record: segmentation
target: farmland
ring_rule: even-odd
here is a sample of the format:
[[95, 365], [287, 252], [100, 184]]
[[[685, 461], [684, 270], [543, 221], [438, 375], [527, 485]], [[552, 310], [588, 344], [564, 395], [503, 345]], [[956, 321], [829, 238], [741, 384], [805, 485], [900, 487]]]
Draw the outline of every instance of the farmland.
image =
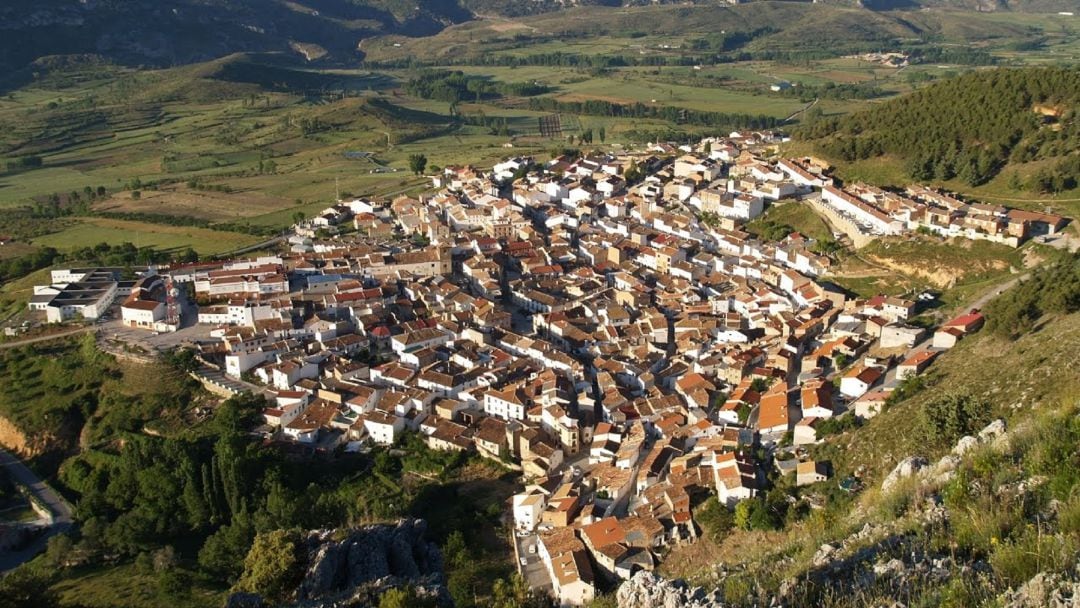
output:
[[262, 239], [256, 236], [184, 226], [170, 226], [162, 224], [91, 217], [81, 219], [69, 228], [35, 239], [33, 243], [40, 246], [49, 246], [61, 250], [90, 247], [102, 242], [114, 243], [131, 242], [137, 247], [150, 247], [163, 250], [172, 250], [191, 247], [201, 254], [213, 254], [229, 251], [257, 243]]
[[[886, 14], [814, 5], [765, 2], [749, 7], [639, 7], [617, 11], [594, 7], [519, 19], [486, 18], [455, 25], [434, 36], [411, 38], [390, 35], [363, 40], [364, 65], [301, 63], [280, 54], [234, 55], [205, 63], [160, 70], [135, 70], [98, 61], [43, 63], [31, 82], [0, 97], [0, 163], [40, 157], [40, 166], [0, 174], [0, 208], [26, 208], [51, 199], [70, 204], [72, 192], [105, 190], [89, 204], [89, 217], [52, 223], [30, 236], [0, 218], [0, 231], [20, 240], [3, 255], [25, 254], [32, 245], [71, 247], [98, 239], [170, 248], [191, 246], [201, 253], [213, 253], [253, 241], [246, 233], [288, 225], [297, 212], [311, 214], [339, 196], [392, 196], [422, 192], [428, 182], [408, 173], [408, 156], [423, 153], [430, 169], [463, 162], [484, 166], [510, 154], [547, 154], [580, 142], [582, 133], [604, 132], [592, 146], [631, 146], [659, 137], [676, 138], [725, 133], [754, 116], [788, 127], [816, 117], [849, 113], [939, 78], [979, 67], [937, 59], [897, 68], [851, 55], [861, 50], [898, 45], [918, 53], [948, 53], [946, 44], [966, 45], [1006, 63], [1070, 60], [1080, 55], [1080, 44], [1072, 28], [1051, 15], [978, 15], [947, 12]], [[546, 92], [536, 96], [491, 96], [452, 102], [409, 95], [406, 84], [426, 70], [456, 70], [489, 83], [533, 83]], [[677, 111], [657, 116], [589, 112], [563, 114], [561, 138], [539, 137], [537, 121], [555, 106], [593, 102]], [[949, 183], [955, 190], [1036, 208], [1047, 205], [1074, 212], [1069, 202], [1010, 188], [1003, 176], [975, 189]], [[903, 169], [886, 158], [838, 167], [840, 177], [895, 185]], [[181, 229], [165, 225], [171, 215], [199, 226]], [[1020, 166], [1021, 178], [1039, 168]], [[135, 224], [115, 223], [124, 217], [141, 220]], [[840, 42], [824, 44], [828, 31]], [[793, 84], [784, 91], [771, 90], [780, 83]], [[684, 121], [682, 111], [701, 114]], [[803, 36], [812, 25], [816, 37]]]

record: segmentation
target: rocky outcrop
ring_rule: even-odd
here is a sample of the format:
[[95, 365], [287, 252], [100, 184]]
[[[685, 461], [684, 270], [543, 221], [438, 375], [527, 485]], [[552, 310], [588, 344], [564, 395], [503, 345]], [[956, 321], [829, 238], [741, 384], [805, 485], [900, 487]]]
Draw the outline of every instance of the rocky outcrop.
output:
[[1006, 423], [1001, 419], [996, 419], [980, 430], [976, 437], [970, 436], [961, 437], [951, 451], [932, 465], [923, 456], [911, 456], [899, 462], [880, 485], [883, 492], [888, 492], [895, 488], [904, 478], [917, 477], [923, 482], [930, 482], [940, 485], [946, 483], [952, 478], [960, 464], [962, 456], [982, 445], [989, 445], [998, 449], [1005, 445], [1009, 437], [1006, 431]]
[[1016, 590], [1008, 592], [1003, 599], [1003, 608], [1077, 608], [1080, 604], [1080, 570], [1070, 578], [1053, 573], [1039, 573]]
[[[309, 532], [302, 542], [302, 550], [307, 556], [305, 573], [294, 594], [294, 601], [286, 606], [310, 608], [355, 608], [376, 606], [382, 594], [389, 589], [410, 586], [421, 594], [435, 598], [439, 606], [452, 606], [452, 601], [443, 582], [443, 562], [438, 546], [425, 540], [426, 524], [423, 520], [405, 519], [394, 525], [371, 525], [349, 530], [318, 530]], [[228, 608], [260, 608], [266, 605], [258, 595], [237, 593], [229, 598]]]
[[928, 463], [926, 459], [920, 456], [911, 456], [901, 461], [883, 481], [881, 486], [882, 490], [888, 492], [894, 487], [903, 479], [910, 477], [922, 470], [925, 469]]
[[640, 571], [620, 585], [616, 593], [616, 600], [619, 608], [723, 608], [722, 595], [718, 592], [707, 593], [700, 588], [691, 587], [681, 580], [668, 581], [649, 571]]

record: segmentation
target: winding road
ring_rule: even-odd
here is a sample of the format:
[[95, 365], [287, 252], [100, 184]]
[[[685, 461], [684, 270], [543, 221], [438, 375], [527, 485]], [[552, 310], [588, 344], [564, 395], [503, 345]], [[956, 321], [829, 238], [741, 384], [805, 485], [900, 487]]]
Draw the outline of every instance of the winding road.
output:
[[18, 551], [0, 551], [0, 573], [10, 570], [31, 559], [45, 549], [49, 537], [63, 532], [69, 529], [73, 523], [73, 511], [71, 505], [20, 461], [6, 450], [0, 449], [0, 464], [12, 480], [28, 488], [35, 498], [50, 510], [53, 520], [47, 531], [36, 539], [26, 547]]
[[96, 327], [91, 325], [78, 328], [73, 330], [55, 333], [19, 340], [4, 342], [0, 343], [0, 350], [5, 349], [9, 349], [31, 344], [49, 341], [82, 334], [95, 331]]

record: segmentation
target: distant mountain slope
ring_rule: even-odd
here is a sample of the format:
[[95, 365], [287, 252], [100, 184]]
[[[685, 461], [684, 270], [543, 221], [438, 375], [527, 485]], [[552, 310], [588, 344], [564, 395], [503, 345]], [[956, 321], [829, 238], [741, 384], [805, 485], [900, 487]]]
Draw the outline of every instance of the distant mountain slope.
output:
[[17, 69], [42, 56], [69, 54], [97, 54], [127, 64], [171, 65], [212, 59], [235, 52], [288, 50], [292, 42], [318, 46], [340, 61], [357, 58], [355, 49], [362, 38], [383, 33], [426, 35], [438, 32], [447, 25], [471, 19], [471, 14], [453, 1], [432, 0], [6, 0], [0, 4], [0, 68]]
[[842, 118], [819, 120], [801, 129], [800, 136], [812, 139], [826, 155], [844, 161], [854, 161], [889, 154], [905, 159], [908, 174], [915, 180], [946, 180], [958, 178], [971, 185], [986, 183], [1009, 163], [1057, 160], [1062, 171], [1070, 171], [1078, 164], [1076, 150], [1080, 149], [1080, 123], [1076, 109], [1080, 103], [1080, 73], [1073, 67], [998, 69], [977, 71], [938, 83], [916, 92]]
[[[749, 3], [754, 0], [733, 1], [723, 0], [461, 0], [461, 5], [479, 15], [497, 15], [507, 17], [516, 17], [546, 13], [579, 6], [603, 6], [620, 7], [662, 5], [721, 5]], [[897, 10], [925, 8], [942, 8], [987, 11], [1024, 11], [1039, 12], [1080, 11], [1080, 0], [815, 0], [822, 3], [865, 8], [876, 10]]]

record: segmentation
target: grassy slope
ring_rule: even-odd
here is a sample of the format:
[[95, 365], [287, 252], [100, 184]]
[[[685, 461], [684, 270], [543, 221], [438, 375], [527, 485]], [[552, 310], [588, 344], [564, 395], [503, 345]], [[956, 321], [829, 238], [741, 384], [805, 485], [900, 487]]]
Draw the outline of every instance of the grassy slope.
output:
[[130, 241], [138, 247], [150, 246], [163, 250], [181, 249], [188, 246], [205, 255], [230, 251], [262, 241], [261, 237], [187, 226], [171, 226], [141, 222], [100, 218], [86, 218], [70, 228], [32, 240], [35, 245], [53, 247], [61, 251], [84, 247], [91, 247], [102, 242], [115, 243]]
[[52, 588], [59, 594], [63, 606], [75, 605], [90, 608], [140, 608], [145, 606], [168, 605], [177, 608], [193, 608], [222, 605], [226, 597], [225, 590], [202, 583], [197, 576], [189, 575], [182, 588], [169, 590], [163, 589], [162, 577], [151, 572], [143, 572], [131, 563], [112, 567], [83, 567], [71, 571]]
[[832, 239], [832, 232], [827, 223], [811, 209], [809, 205], [794, 203], [787, 204], [774, 204], [769, 207], [764, 214], [746, 225], [746, 230], [755, 234], [759, 234], [766, 224], [772, 223], [789, 226], [806, 236], [816, 240]]

